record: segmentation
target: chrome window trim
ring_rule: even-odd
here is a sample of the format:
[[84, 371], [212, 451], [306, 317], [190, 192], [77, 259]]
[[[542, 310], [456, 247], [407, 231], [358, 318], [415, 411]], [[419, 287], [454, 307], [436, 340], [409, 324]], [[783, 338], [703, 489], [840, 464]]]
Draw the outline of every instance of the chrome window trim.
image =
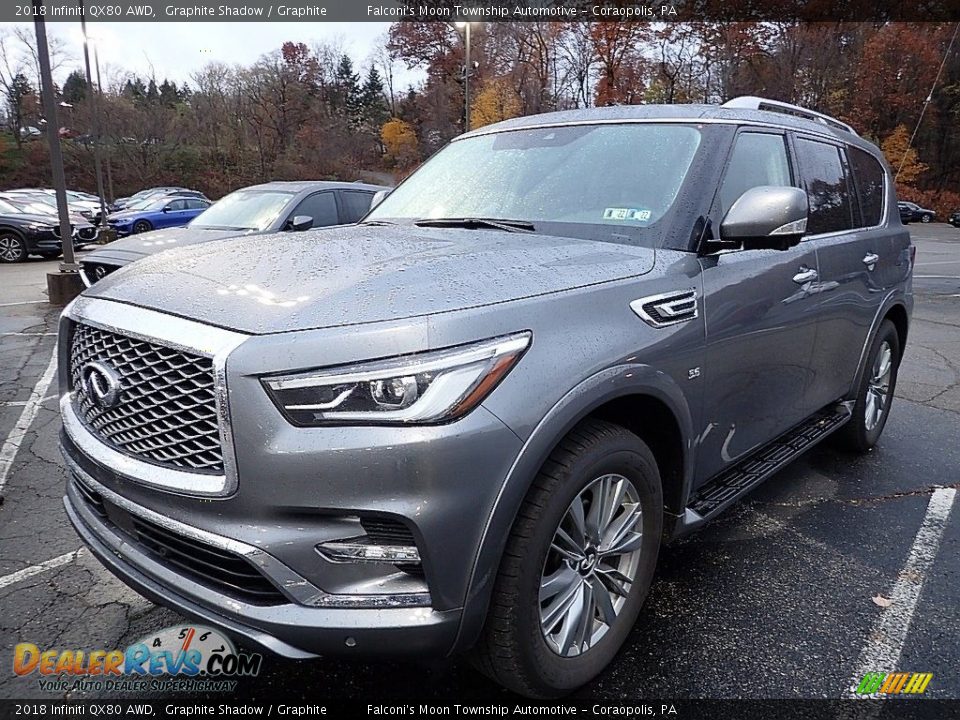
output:
[[[84, 427], [74, 411], [74, 393], [70, 391], [61, 396], [60, 405], [65, 431], [80, 449], [98, 462], [128, 477], [133, 481], [173, 492], [211, 497], [228, 496], [236, 491], [238, 484], [235, 450], [228, 396], [226, 361], [231, 352], [248, 339], [247, 335], [162, 313], [110, 300], [80, 296], [63, 313], [72, 320], [144, 341], [211, 358], [224, 469], [223, 474], [198, 473], [174, 469], [143, 461], [110, 448]], [[152, 334], [144, 334], [143, 328], [156, 329]]]
[[[272, 555], [260, 548], [183, 523], [139, 505], [99, 483], [76, 463], [67, 453], [63, 453], [68, 469], [95, 492], [113, 504], [132, 514], [158, 525], [171, 532], [237, 555], [254, 565], [290, 599], [297, 604], [312, 607], [351, 607], [355, 608], [372, 607], [382, 608], [393, 607], [422, 607], [431, 605], [430, 593], [417, 593], [386, 595], [356, 595], [327, 593], [307, 580]], [[98, 532], [102, 539], [102, 532], [106, 529], [119, 543], [126, 542], [113, 529], [101, 522], [96, 521], [102, 528]], [[92, 515], [86, 507], [82, 505], [77, 509], [83, 516], [89, 527], [93, 528]], [[242, 606], [242, 601], [231, 598], [231, 605]], [[180, 575], [177, 571], [169, 569], [158, 563], [168, 571]], [[148, 572], [143, 566], [137, 565], [138, 570]]]

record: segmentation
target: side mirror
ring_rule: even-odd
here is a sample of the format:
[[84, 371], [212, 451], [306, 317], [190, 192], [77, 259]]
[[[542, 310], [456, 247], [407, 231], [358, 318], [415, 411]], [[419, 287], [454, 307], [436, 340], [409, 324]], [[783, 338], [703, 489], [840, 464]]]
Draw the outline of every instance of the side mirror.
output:
[[311, 216], [301, 215], [297, 215], [292, 218], [289, 223], [289, 229], [293, 231], [303, 231], [311, 228], [313, 223], [313, 219]]
[[169, 206], [165, 206], [162, 210], [163, 213], [167, 213], [171, 212], [171, 207]]
[[372, 199], [371, 204], [369, 209], [371, 210], [383, 201], [391, 191], [389, 190], [380, 190], [374, 194]]
[[785, 250], [799, 243], [806, 230], [808, 214], [808, 200], [806, 192], [798, 188], [782, 186], [758, 186], [745, 191], [729, 209], [720, 226], [720, 239], [724, 242], [737, 243], [745, 249], [774, 249]]

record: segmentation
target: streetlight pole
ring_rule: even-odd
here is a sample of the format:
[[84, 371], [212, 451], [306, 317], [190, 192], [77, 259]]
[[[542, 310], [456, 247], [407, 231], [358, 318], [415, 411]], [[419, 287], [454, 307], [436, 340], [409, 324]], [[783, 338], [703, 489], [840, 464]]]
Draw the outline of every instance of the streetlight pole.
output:
[[86, 76], [87, 92], [90, 99], [93, 117], [94, 159], [98, 195], [100, 202], [100, 223], [101, 227], [106, 223], [107, 211], [104, 196], [104, 191], [100, 149], [101, 134], [100, 125], [99, 99], [93, 88], [90, 59], [88, 46], [89, 44], [84, 13], [84, 0], [80, 0], [79, 4], [81, 15], [81, 26], [83, 37], [83, 48]]
[[465, 37], [465, 53], [464, 76], [465, 113], [464, 126], [465, 132], [470, 131], [470, 104], [469, 81], [471, 70], [471, 63], [470, 59], [471, 49], [471, 22], [456, 22], [457, 26], [464, 29]]
[[77, 272], [78, 268], [75, 261], [65, 185], [65, 176], [59, 134], [59, 125], [56, 99], [54, 95], [52, 76], [44, 20], [43, 0], [32, 0], [37, 46], [37, 56], [41, 77], [41, 93], [47, 124], [48, 141], [53, 180], [58, 209], [63, 261], [60, 266], [61, 272]]
[[[108, 191], [108, 201], [113, 202], [115, 196], [114, 192], [111, 161], [109, 149], [109, 146], [104, 146], [105, 159]], [[95, 69], [96, 73], [97, 83], [98, 103], [102, 102], [103, 96], [97, 44], [95, 42], [93, 48]]]

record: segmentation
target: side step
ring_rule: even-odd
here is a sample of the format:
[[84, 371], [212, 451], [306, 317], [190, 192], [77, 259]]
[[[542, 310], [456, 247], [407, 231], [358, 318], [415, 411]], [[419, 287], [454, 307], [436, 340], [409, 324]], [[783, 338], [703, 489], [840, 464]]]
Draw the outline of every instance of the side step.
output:
[[817, 413], [723, 472], [700, 488], [685, 511], [681, 524], [684, 531], [691, 530], [717, 515], [758, 485], [845, 424], [852, 418], [852, 402], [841, 403]]

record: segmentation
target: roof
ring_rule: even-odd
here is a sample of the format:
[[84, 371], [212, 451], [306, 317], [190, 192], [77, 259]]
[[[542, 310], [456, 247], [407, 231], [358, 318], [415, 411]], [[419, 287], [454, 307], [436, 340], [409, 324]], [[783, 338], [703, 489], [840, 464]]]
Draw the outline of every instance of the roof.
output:
[[520, 117], [485, 126], [460, 137], [469, 137], [490, 133], [553, 125], [567, 125], [640, 121], [691, 121], [722, 122], [774, 126], [834, 137], [843, 141], [877, 153], [875, 146], [854, 134], [822, 122], [781, 112], [725, 107], [719, 105], [693, 104], [652, 105], [628, 105], [570, 110]]
[[266, 183], [240, 188], [242, 190], [274, 188], [275, 189], [284, 189], [296, 192], [315, 190], [349, 189], [376, 192], [382, 190], [389, 190], [389, 187], [358, 182], [314, 181], [273, 181]]

